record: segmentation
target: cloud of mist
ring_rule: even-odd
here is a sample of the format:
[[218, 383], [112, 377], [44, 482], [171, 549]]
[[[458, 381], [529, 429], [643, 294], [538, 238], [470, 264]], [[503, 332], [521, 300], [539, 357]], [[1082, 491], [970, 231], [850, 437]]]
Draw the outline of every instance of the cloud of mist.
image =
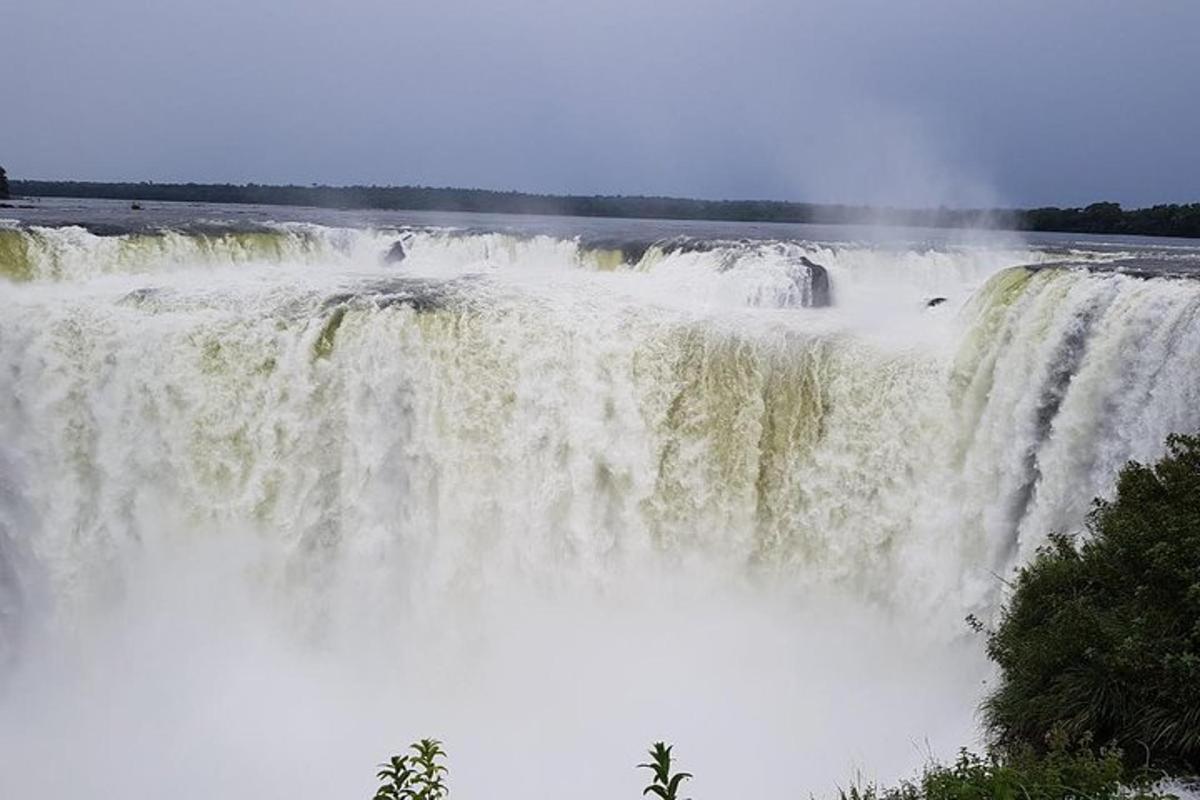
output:
[[244, 798], [270, 796], [319, 798], [372, 791], [375, 764], [419, 736], [438, 736], [448, 743], [453, 789], [464, 796], [635, 796], [645, 781], [634, 768], [650, 741], [670, 737], [685, 768], [695, 771], [694, 792], [713, 796], [776, 797], [831, 792], [859, 771], [889, 781], [916, 769], [932, 751], [945, 758], [974, 734], [973, 708], [986, 667], [977, 641], [935, 641], [913, 633], [920, 625], [863, 604], [813, 592], [802, 598], [754, 590], [713, 592], [693, 576], [627, 581], [604, 592], [556, 592], [552, 599], [518, 584], [478, 599], [444, 598], [422, 611], [345, 584], [340, 603], [285, 595], [261, 580], [253, 547], [218, 540], [148, 553], [115, 600], [89, 610], [89, 624], [42, 642], [18, 675], [0, 686], [0, 747], [6, 765], [0, 783], [7, 797], [73, 797], [85, 775], [89, 793], [104, 797]]
[[992, 7], [938, 0], [917, 5], [881, 2], [692, 2], [565, 4], [546, 0], [413, 2], [350, 0], [344, 3], [212, 0], [186, 4], [44, 1], [14, 5], [5, 11], [6, 59], [22, 76], [5, 84], [0, 153], [13, 176], [56, 178], [402, 183], [478, 186], [553, 192], [657, 193], [736, 198], [759, 197], [904, 205], [1071, 202], [1110, 198], [1132, 203], [1192, 199], [1200, 178], [1200, 111], [1193, 100], [1191, 32], [1200, 24], [1200, 5], [1164, 2], [1150, 15], [1134, 5], [1071, 0], [1048, 7], [1028, 0]]

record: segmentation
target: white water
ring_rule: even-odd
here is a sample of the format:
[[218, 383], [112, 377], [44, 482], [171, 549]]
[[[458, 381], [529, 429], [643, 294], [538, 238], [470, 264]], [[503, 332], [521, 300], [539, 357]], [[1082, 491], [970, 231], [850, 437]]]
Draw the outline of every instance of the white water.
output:
[[[962, 616], [995, 612], [1003, 576], [1055, 528], [1074, 528], [1126, 459], [1156, 457], [1168, 432], [1200, 427], [1200, 284], [1061, 270], [1001, 270], [1049, 258], [1015, 244], [922, 252], [772, 243], [688, 253], [652, 250], [635, 265], [560, 239], [405, 232], [408, 259], [397, 268], [379, 262], [395, 234], [288, 225], [276, 236], [98, 238], [74, 228], [23, 233], [23, 261], [0, 286], [0, 646], [10, 665], [0, 689], [0, 797], [73, 797], [83, 773], [96, 797], [366, 797], [376, 761], [420, 735], [446, 739], [458, 796], [637, 796], [643, 780], [631, 767], [653, 738], [673, 739], [698, 797], [825, 795], [857, 771], [888, 781], [975, 738], [974, 710], [989, 669]], [[791, 264], [801, 254], [829, 267], [834, 308], [773, 308], [796, 300]]]

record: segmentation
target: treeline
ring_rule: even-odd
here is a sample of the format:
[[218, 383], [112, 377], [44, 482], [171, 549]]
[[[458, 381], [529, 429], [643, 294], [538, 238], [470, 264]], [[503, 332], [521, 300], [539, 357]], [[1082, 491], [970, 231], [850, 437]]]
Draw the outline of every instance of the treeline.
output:
[[1064, 208], [1048, 207], [1015, 212], [1026, 230], [1105, 234], [1165, 236], [1200, 238], [1200, 203], [1184, 204], [1164, 204], [1145, 208], [1124, 210], [1118, 203], [1100, 202], [1081, 208]]
[[979, 227], [1088, 233], [1200, 237], [1200, 203], [1125, 210], [1115, 203], [1097, 203], [1077, 209], [1043, 208], [1028, 210], [1002, 209], [908, 209], [771, 201], [707, 200], [654, 196], [551, 195], [458, 188], [355, 186], [346, 187], [244, 184], [99, 183], [93, 182], [12, 180], [13, 193], [30, 196], [100, 198], [134, 200], [310, 206], [327, 208], [438, 211], [695, 220], [884, 225], [949, 228]]
[[244, 184], [93, 183], [89, 182], [13, 181], [14, 191], [24, 195], [170, 201], [312, 206], [340, 209], [414, 210], [607, 217], [840, 224], [886, 224], [940, 227], [971, 227], [989, 223], [991, 212], [943, 209], [916, 210], [771, 201], [717, 201], [655, 196], [552, 195], [462, 188], [353, 186], [344, 187]]

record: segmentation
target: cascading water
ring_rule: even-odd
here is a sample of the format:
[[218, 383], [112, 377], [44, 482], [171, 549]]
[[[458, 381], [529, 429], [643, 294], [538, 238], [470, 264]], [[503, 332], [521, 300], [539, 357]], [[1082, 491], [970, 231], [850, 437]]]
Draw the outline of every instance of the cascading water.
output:
[[[995, 612], [1005, 574], [1052, 530], [1075, 528], [1127, 459], [1155, 458], [1167, 433], [1200, 428], [1200, 282], [1034, 264], [1062, 257], [1019, 245], [905, 249], [776, 241], [663, 244], [626, 252], [573, 239], [427, 229], [367, 230], [288, 224], [247, 232], [217, 230], [96, 236], [80, 228], [0, 228], [0, 655], [0, 796], [67, 797], [84, 773], [98, 796], [365, 796], [375, 762], [418, 735], [447, 739], [461, 796], [637, 796], [639, 777], [629, 768], [650, 739], [674, 738], [707, 797], [826, 793], [859, 770], [888, 780], [971, 739], [986, 663], [962, 616]], [[825, 268], [834, 305], [817, 309], [814, 269]], [[397, 266], [381, 258], [398, 238], [408, 256]]]

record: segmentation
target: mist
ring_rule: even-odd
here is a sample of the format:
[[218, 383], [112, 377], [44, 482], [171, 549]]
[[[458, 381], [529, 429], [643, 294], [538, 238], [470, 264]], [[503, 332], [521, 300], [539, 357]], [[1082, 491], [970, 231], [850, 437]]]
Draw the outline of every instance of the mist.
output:
[[970, 642], [938, 642], [909, 635], [913, 622], [864, 608], [859, 601], [738, 590], [649, 573], [598, 592], [527, 592], [513, 586], [477, 602], [443, 601], [424, 611], [391, 604], [377, 592], [307, 625], [311, 633], [297, 637], [284, 598], [252, 590], [255, 560], [229, 541], [214, 544], [154, 554], [129, 578], [119, 603], [91, 609], [81, 638], [44, 641], [24, 672], [8, 680], [0, 720], [0, 746], [6, 767], [1, 783], [12, 796], [67, 797], [83, 776], [98, 796], [287, 797], [369, 796], [375, 763], [418, 736], [435, 735], [448, 743], [453, 791], [462, 796], [637, 795], [644, 781], [634, 768], [647, 741], [671, 736], [684, 763], [700, 771], [693, 790], [713, 796], [769, 796], [832, 791], [855, 774], [892, 781], [935, 752], [943, 756], [974, 736], [970, 710], [988, 668]]

